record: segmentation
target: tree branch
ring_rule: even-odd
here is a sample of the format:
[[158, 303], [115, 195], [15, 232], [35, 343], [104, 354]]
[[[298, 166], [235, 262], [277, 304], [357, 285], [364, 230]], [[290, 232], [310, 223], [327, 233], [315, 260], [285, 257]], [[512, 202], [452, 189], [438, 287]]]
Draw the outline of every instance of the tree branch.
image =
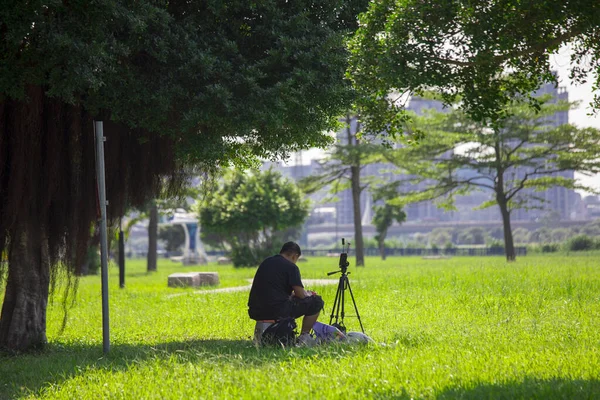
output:
[[444, 64], [453, 65], [461, 67], [476, 67], [485, 64], [501, 64], [509, 60], [513, 60], [522, 56], [533, 54], [542, 54], [549, 48], [556, 47], [583, 33], [578, 27], [574, 29], [563, 33], [552, 39], [521, 50], [514, 51], [510, 51], [504, 54], [493, 56], [490, 61], [479, 62], [469, 61], [463, 61], [454, 59], [438, 57], [433, 57], [433, 59]]

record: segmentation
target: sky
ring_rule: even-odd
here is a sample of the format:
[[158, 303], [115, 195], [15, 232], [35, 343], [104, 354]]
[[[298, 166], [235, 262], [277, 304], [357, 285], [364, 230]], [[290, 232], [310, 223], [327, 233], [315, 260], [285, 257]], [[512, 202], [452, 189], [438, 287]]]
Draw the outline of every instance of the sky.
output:
[[[567, 89], [570, 101], [580, 101], [579, 109], [569, 111], [569, 122], [580, 127], [594, 127], [600, 129], [600, 109], [597, 115], [589, 115], [591, 112], [590, 104], [593, 98], [592, 76], [589, 77], [588, 82], [582, 85], [576, 85], [571, 82], [568, 76], [569, 74], [570, 49], [567, 45], [559, 50], [558, 55], [553, 55], [550, 60], [553, 69], [557, 71], [559, 79], [559, 86], [563, 86]], [[582, 183], [600, 191], [600, 174], [590, 177], [577, 173], [574, 176]], [[323, 157], [325, 151], [318, 149], [313, 149], [302, 152], [302, 160], [303, 164], [309, 164], [311, 159], [317, 159]], [[292, 154], [286, 165], [295, 165], [295, 158]], [[579, 191], [584, 196], [590, 194], [585, 192]]]
[[[575, 85], [568, 79], [569, 71], [569, 61], [570, 47], [564, 46], [559, 51], [557, 55], [553, 55], [550, 60], [553, 68], [557, 71], [559, 79], [559, 84], [567, 89], [570, 101], [580, 101], [579, 109], [569, 111], [569, 122], [580, 127], [594, 127], [600, 129], [600, 109], [596, 115], [591, 115], [590, 103], [593, 99], [592, 76], [589, 77], [588, 82], [582, 85]], [[582, 183], [600, 190], [600, 174], [591, 177], [587, 177], [581, 174], [576, 173], [575, 177]], [[584, 195], [588, 193], [580, 192]]]

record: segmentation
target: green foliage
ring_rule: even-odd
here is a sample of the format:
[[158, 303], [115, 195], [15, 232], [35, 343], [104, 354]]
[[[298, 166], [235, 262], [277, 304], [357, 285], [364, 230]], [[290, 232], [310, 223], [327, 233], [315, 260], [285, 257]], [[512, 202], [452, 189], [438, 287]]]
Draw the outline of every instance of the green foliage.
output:
[[544, 253], [551, 253], [556, 252], [560, 249], [560, 245], [556, 243], [546, 243], [541, 246], [541, 252]]
[[[328, 155], [319, 162], [319, 168], [313, 175], [303, 178], [299, 184], [306, 193], [313, 193], [327, 186], [332, 195], [339, 193], [351, 187], [353, 168], [358, 169], [358, 173], [367, 166], [384, 161], [385, 148], [381, 145], [361, 140], [361, 123], [348, 115], [345, 120], [346, 135], [334, 143]], [[361, 191], [379, 182], [374, 176], [365, 176], [361, 174], [360, 178], [361, 182], [360, 192]]]
[[551, 240], [551, 232], [549, 228], [548, 228], [542, 227], [544, 228], [540, 228], [535, 231], [531, 233], [530, 240], [531, 242], [542, 243], [550, 242]]
[[[538, 114], [517, 102], [504, 109], [508, 116], [495, 124], [475, 122], [460, 110], [449, 110], [445, 114], [432, 111], [421, 117], [415, 117], [415, 122], [427, 135], [419, 145], [401, 147], [389, 159], [411, 177], [394, 184], [406, 188], [403, 203], [443, 198], [448, 208], [453, 208], [455, 197], [477, 190], [489, 191], [495, 195], [482, 208], [498, 205], [497, 194], [506, 202], [509, 210], [543, 205], [533, 190], [542, 191], [555, 186], [592, 191], [595, 189], [575, 183], [574, 179], [562, 177], [558, 173], [563, 171], [600, 172], [600, 130], [592, 128], [578, 128], [568, 124], [550, 128], [546, 122], [558, 112], [565, 112], [573, 108], [573, 103], [552, 103], [548, 97], [538, 99], [543, 103]], [[413, 190], [417, 183], [423, 183], [423, 189]], [[465, 148], [460, 153], [456, 148]]]
[[210, 244], [214, 245], [227, 244], [231, 249], [235, 266], [257, 266], [265, 256], [277, 254], [283, 242], [292, 239], [298, 233], [293, 230], [299, 227], [308, 216], [310, 202], [291, 180], [282, 178], [281, 174], [271, 169], [265, 172], [255, 171], [246, 172], [234, 170], [228, 171], [216, 188], [202, 201], [197, 202], [202, 230], [202, 238]]
[[600, 237], [600, 219], [595, 220], [588, 223], [581, 229], [581, 233], [591, 236]]
[[[403, 146], [387, 157], [405, 173], [406, 178], [389, 184], [399, 188], [401, 193], [397, 202], [401, 204], [437, 199], [445, 209], [453, 209], [456, 197], [469, 194], [474, 191], [488, 192], [490, 200], [482, 204], [479, 208], [498, 206], [502, 214], [505, 229], [509, 226], [511, 210], [523, 208], [542, 208], [546, 206], [544, 200], [536, 193], [556, 186], [591, 191], [596, 189], [576, 183], [575, 179], [564, 177], [562, 171], [600, 172], [600, 130], [589, 128], [580, 129], [568, 124], [552, 127], [546, 122], [558, 112], [568, 112], [574, 104], [559, 102], [553, 103], [548, 96], [537, 99], [542, 104], [538, 113], [516, 101], [504, 108], [505, 117], [495, 122], [477, 122], [460, 110], [450, 109], [445, 113], [432, 111], [421, 117], [415, 117], [415, 123], [426, 135], [418, 145]], [[512, 247], [512, 236], [508, 234], [506, 248], [508, 258], [515, 258], [509, 252]]]
[[[413, 93], [432, 88], [439, 90], [444, 101], [449, 104], [461, 99], [461, 106], [476, 120], [490, 119], [495, 121], [505, 116], [504, 105], [518, 97], [528, 98], [535, 110], [540, 104], [529, 95], [544, 82], [556, 82], [557, 78], [551, 69], [550, 58], [568, 43], [572, 47], [570, 73], [576, 82], [584, 81], [590, 71], [595, 72], [595, 87], [599, 85], [598, 65], [600, 46], [597, 28], [600, 24], [597, 2], [593, 0], [581, 0], [570, 2], [541, 1], [533, 3], [499, 0], [476, 2], [469, 0], [447, 1], [426, 1], [416, 0], [394, 1], [372, 1], [368, 11], [361, 16], [361, 24], [350, 45], [352, 54], [349, 74], [359, 91], [365, 119], [373, 132], [379, 132], [391, 128], [392, 133], [402, 134], [403, 104], [394, 103], [399, 94]], [[596, 97], [594, 107], [600, 109], [600, 97]]]
[[458, 235], [458, 243], [465, 245], [480, 245], [485, 244], [486, 240], [486, 234], [484, 229], [479, 227], [474, 227], [461, 231]]
[[165, 242], [165, 250], [169, 252], [173, 252], [181, 249], [185, 242], [185, 234], [182, 226], [178, 225], [169, 225], [167, 226], [160, 226], [158, 233], [158, 239]]
[[495, 239], [487, 243], [487, 247], [494, 253], [492, 254], [502, 254], [504, 251], [504, 245], [502, 241], [496, 240]]
[[292, 4], [271, 0], [258, 2], [230, 1], [191, 2], [180, 0], [166, 2], [144, 1], [129, 2], [97, 1], [91, 7], [88, 0], [72, 0], [67, 2], [55, 1], [11, 2], [0, 7], [0, 97], [25, 98], [25, 87], [32, 84], [44, 87], [48, 95], [82, 107], [95, 115], [106, 114], [113, 121], [154, 133], [176, 137], [180, 157], [187, 162], [214, 165], [215, 161], [244, 163], [256, 156], [279, 156], [298, 149], [329, 144], [329, 137], [322, 132], [336, 126], [338, 116], [351, 105], [353, 94], [348, 81], [344, 77], [348, 55], [345, 43], [348, 35], [356, 28], [356, 14], [367, 6], [364, 0], [351, 1], [325, 0], [315, 6], [312, 1], [297, 0]]
[[515, 243], [529, 243], [532, 235], [530, 231], [525, 228], [520, 227], [513, 230], [513, 236]]
[[446, 246], [449, 242], [451, 245], [453, 241], [452, 236], [452, 230], [445, 228], [434, 228], [429, 235], [429, 239], [432, 244], [436, 244], [438, 246]]
[[382, 189], [374, 191], [373, 199], [375, 202], [379, 201], [383, 201], [383, 204], [378, 204], [373, 207], [374, 211], [374, 214], [372, 222], [375, 227], [376, 233], [375, 238], [377, 242], [383, 257], [385, 256], [384, 251], [385, 243], [385, 239], [387, 235], [387, 231], [394, 221], [400, 224], [406, 220], [406, 214], [400, 205], [389, 202], [395, 195], [395, 191], [388, 191], [385, 186]]
[[99, 274], [101, 261], [99, 252], [100, 250], [98, 245], [90, 245], [87, 250], [84, 262], [84, 266], [82, 268], [82, 272], [87, 275], [95, 275]]
[[591, 250], [597, 247], [595, 241], [587, 235], [579, 235], [570, 239], [567, 243], [567, 249], [571, 251], [584, 251]]
[[378, 235], [382, 235], [391, 226], [394, 221], [401, 223], [405, 221], [406, 215], [402, 208], [398, 206], [386, 203], [382, 205], [378, 205], [374, 206], [375, 213], [372, 221]]

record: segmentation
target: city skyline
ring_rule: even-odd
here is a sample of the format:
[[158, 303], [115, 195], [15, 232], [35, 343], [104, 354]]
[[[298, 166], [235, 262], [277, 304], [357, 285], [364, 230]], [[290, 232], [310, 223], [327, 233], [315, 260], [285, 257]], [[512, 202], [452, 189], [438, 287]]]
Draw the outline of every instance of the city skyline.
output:
[[[551, 56], [550, 61], [558, 76], [559, 85], [565, 88], [569, 95], [569, 101], [573, 102], [577, 101], [580, 102], [578, 109], [570, 110], [568, 115], [569, 123], [582, 127], [594, 127], [600, 129], [600, 110], [595, 115], [591, 115], [590, 103], [592, 102], [594, 96], [592, 76], [588, 76], [588, 82], [580, 85], [575, 84], [568, 78], [569, 57], [570, 51], [567, 46], [563, 46], [556, 55]], [[327, 151], [326, 150], [313, 148], [309, 150], [303, 151], [301, 156], [293, 155], [287, 160], [281, 163], [286, 166], [294, 166], [297, 160], [301, 160], [304, 165], [310, 164], [313, 159], [317, 160], [324, 157]], [[600, 192], [600, 174], [589, 177], [579, 173], [575, 172], [575, 178], [583, 184], [594, 188]], [[594, 194], [576, 189], [576, 192], [584, 196]]]
[[[476, 211], [472, 209], [488, 199], [489, 193], [485, 191], [481, 192], [476, 191], [468, 195], [458, 197], [456, 202], [457, 208], [454, 212], [445, 212], [430, 201], [408, 205], [405, 210], [407, 214], [407, 223], [419, 223], [437, 221], [473, 222], [478, 221], [483, 223], [500, 220], [500, 213], [495, 207]], [[544, 192], [543, 196], [549, 205], [542, 210], [532, 210], [516, 209], [514, 215], [514, 221], [536, 221], [545, 218], [553, 212], [563, 221], [581, 220], [586, 217], [586, 207], [582, 200], [584, 195], [563, 187], [553, 187]], [[321, 214], [326, 209], [335, 209], [333, 216], [336, 224], [352, 224], [352, 200], [347, 190], [338, 194], [338, 202], [317, 205], [319, 218], [332, 219]], [[293, 163], [280, 164], [283, 173], [296, 179], [309, 175], [320, 167], [315, 160], [326, 153], [322, 151], [316, 158], [307, 151], [309, 157], [296, 154], [292, 159]], [[366, 191], [361, 194], [361, 211], [363, 224], [370, 224], [372, 216], [372, 198]], [[440, 109], [441, 104], [435, 101], [415, 98], [408, 104], [407, 109], [420, 113], [422, 109], [433, 108]], [[539, 93], [548, 93], [559, 99], [571, 99], [570, 92], [563, 86], [555, 87], [549, 83], [541, 87]], [[390, 174], [389, 179], [394, 179], [395, 174], [388, 172], [382, 173], [380, 164], [366, 165], [363, 174], [371, 176], [386, 176]], [[550, 124], [557, 125], [570, 122], [570, 114], [563, 110], [557, 113]], [[560, 174], [573, 179], [574, 171], [565, 171]], [[345, 140], [345, 136], [342, 131], [337, 133], [338, 139]], [[323, 199], [323, 193], [313, 198], [318, 201]], [[296, 162], [302, 162], [303, 166], [297, 169]], [[458, 173], [467, 174], [472, 172], [464, 170]]]

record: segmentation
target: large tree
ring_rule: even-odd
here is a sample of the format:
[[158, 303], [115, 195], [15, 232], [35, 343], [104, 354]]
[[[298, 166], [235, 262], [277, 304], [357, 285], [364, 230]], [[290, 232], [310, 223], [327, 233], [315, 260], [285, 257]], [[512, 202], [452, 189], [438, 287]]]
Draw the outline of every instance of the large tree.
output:
[[229, 171], [215, 189], [206, 195], [204, 201], [198, 202], [198, 209], [204, 242], [222, 247], [224, 243], [230, 248], [234, 266], [256, 266], [265, 258], [278, 252], [284, 242], [294, 239], [288, 234], [295, 228], [299, 228], [308, 216], [310, 202], [294, 183], [282, 177], [280, 173], [270, 169], [264, 172], [254, 171], [246, 173], [242, 171]]
[[[402, 95], [433, 88], [440, 90], [446, 103], [451, 104], [459, 94], [462, 99], [461, 105], [476, 120], [501, 118], [505, 104], [517, 94], [526, 97], [544, 82], [556, 82], [556, 77], [551, 70], [550, 57], [566, 44], [570, 44], [572, 51], [570, 67], [571, 76], [577, 81], [584, 81], [590, 72], [594, 75], [596, 88], [600, 82], [600, 4], [595, 0], [557, 1], [553, 0], [531, 1], [497, 0], [485, 1], [459, 0], [453, 1], [383, 0], [371, 2], [368, 12], [361, 16], [361, 26], [351, 43], [352, 57], [349, 73], [362, 95], [363, 117], [374, 132], [386, 131], [402, 133], [403, 107]], [[596, 96], [594, 106], [600, 108], [600, 97]]]
[[361, 174], [366, 166], [379, 162], [383, 160], [382, 152], [386, 150], [381, 145], [361, 140], [362, 126], [359, 119], [355, 116], [347, 115], [345, 119], [345, 130], [339, 134], [337, 142], [333, 145], [328, 156], [319, 162], [320, 168], [312, 175], [304, 178], [300, 183], [303, 190], [309, 194], [328, 186], [330, 194], [336, 194], [350, 189], [353, 208], [354, 242], [356, 258], [356, 266], [364, 266], [364, 244], [362, 230], [362, 214], [360, 198], [364, 190], [368, 188], [377, 180], [373, 177]]
[[73, 271], [81, 266], [93, 222], [97, 218], [92, 120], [105, 120], [107, 184], [110, 219], [115, 220], [129, 206], [139, 206], [156, 195], [162, 185], [177, 189], [185, 177], [181, 166], [195, 163], [205, 169], [234, 160], [242, 164], [254, 156], [274, 157], [329, 141], [322, 131], [331, 128], [342, 111], [348, 108], [352, 94], [343, 76], [347, 59], [345, 36], [355, 28], [355, 15], [366, 2], [333, 0], [283, 2], [272, 0], [257, 2], [235, 1], [94, 1], [75, 0], [49, 2], [37, 0], [4, 4], [0, 9], [0, 253], [8, 252], [8, 273], [0, 323], [0, 348], [20, 351], [46, 343], [46, 310], [51, 274], [60, 264]]
[[557, 112], [567, 112], [573, 105], [566, 102], [551, 103], [548, 96], [537, 98], [542, 106], [538, 112], [516, 101], [505, 109], [506, 117], [494, 123], [477, 122], [460, 110], [443, 113], [432, 111], [421, 117], [415, 117], [415, 124], [425, 135], [418, 145], [405, 146], [396, 150], [390, 160], [404, 172], [406, 177], [390, 184], [399, 187], [401, 203], [440, 199], [442, 206], [452, 208], [456, 196], [465, 195], [475, 190], [488, 191], [490, 199], [478, 208], [497, 206], [502, 217], [506, 258], [510, 261], [516, 260], [511, 225], [511, 213], [514, 209], [549, 207], [540, 193], [554, 186], [591, 191], [595, 189], [577, 183], [573, 176], [573, 171], [591, 174], [600, 172], [600, 131], [593, 128], [578, 128], [569, 124], [554, 126], [549, 124]]

